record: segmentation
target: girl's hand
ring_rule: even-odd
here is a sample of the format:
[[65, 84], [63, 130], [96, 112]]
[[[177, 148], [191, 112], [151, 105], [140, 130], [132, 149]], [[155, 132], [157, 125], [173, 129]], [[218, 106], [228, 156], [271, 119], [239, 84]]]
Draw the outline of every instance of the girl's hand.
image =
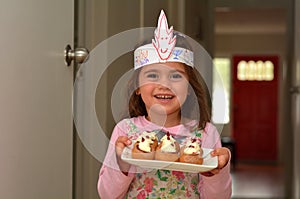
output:
[[127, 173], [130, 167], [130, 164], [127, 163], [122, 160], [121, 157], [123, 151], [125, 147], [130, 146], [132, 142], [128, 137], [124, 136], [119, 136], [116, 141], [115, 143], [115, 147], [117, 159], [117, 162], [121, 171], [125, 174]]
[[125, 147], [129, 146], [129, 144], [130, 146], [132, 142], [131, 139], [130, 141], [128, 137], [124, 136], [119, 136], [116, 141], [115, 143], [115, 147], [116, 153], [118, 158], [120, 158]]
[[230, 154], [230, 150], [228, 148], [224, 147], [215, 149], [211, 152], [211, 154], [212, 157], [218, 156], [218, 164], [217, 168], [214, 169], [209, 172], [200, 173], [203, 175], [206, 176], [212, 176], [219, 173], [219, 172], [222, 168], [226, 166], [229, 160]]

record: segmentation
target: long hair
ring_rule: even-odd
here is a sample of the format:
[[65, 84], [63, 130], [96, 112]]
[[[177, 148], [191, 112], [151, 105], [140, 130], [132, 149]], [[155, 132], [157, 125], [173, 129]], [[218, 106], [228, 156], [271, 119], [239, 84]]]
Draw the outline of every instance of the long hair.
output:
[[140, 94], [138, 96], [136, 92], [139, 87], [139, 83], [138, 79], [141, 69], [142, 68], [140, 68], [135, 71], [134, 72], [128, 84], [128, 91], [127, 96], [129, 99], [129, 113], [130, 117], [145, 116], [147, 116], [148, 115], [145, 104], [144, 103]]

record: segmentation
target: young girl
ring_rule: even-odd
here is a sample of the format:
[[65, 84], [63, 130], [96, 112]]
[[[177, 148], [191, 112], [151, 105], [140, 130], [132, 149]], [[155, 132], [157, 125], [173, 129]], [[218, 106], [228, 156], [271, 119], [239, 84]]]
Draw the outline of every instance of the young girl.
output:
[[[162, 11], [158, 21], [158, 26], [155, 32], [155, 39], [150, 43], [137, 48], [134, 53], [135, 59], [135, 71], [130, 86], [129, 112], [131, 117], [120, 121], [114, 128], [106, 156], [99, 174], [98, 189], [99, 194], [102, 199], [115, 198], [205, 198], [216, 198], [227, 199], [231, 197], [230, 154], [228, 149], [221, 147], [219, 134], [214, 126], [210, 123], [211, 113], [206, 87], [199, 80], [200, 76], [194, 67], [193, 58], [193, 53], [188, 47], [183, 35], [173, 35], [172, 26], [169, 30], [165, 15]], [[211, 156], [218, 156], [218, 164], [217, 168], [205, 173], [192, 173], [159, 169], [155, 170], [140, 172], [134, 167], [121, 159], [121, 155], [124, 149], [134, 143], [138, 136], [146, 131], [169, 132], [176, 140], [182, 140], [201, 135], [202, 147], [215, 149], [211, 152]]]

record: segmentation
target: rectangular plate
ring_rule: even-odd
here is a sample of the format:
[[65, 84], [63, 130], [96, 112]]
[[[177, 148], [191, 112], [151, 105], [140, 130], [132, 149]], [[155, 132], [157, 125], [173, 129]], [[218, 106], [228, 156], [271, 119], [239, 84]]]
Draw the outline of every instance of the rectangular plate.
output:
[[218, 159], [217, 157], [213, 157], [209, 154], [212, 150], [213, 149], [202, 148], [203, 150], [203, 154], [204, 160], [202, 165], [178, 162], [172, 162], [156, 160], [152, 160], [134, 159], [131, 156], [131, 147], [125, 147], [122, 154], [121, 159], [126, 162], [133, 165], [148, 169], [160, 169], [171, 170], [194, 173], [205, 172], [209, 171], [217, 167], [218, 163]]

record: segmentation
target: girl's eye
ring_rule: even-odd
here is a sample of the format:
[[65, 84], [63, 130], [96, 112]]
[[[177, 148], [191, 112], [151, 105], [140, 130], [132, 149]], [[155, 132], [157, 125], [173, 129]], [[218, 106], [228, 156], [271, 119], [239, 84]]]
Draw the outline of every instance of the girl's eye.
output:
[[159, 75], [155, 73], [150, 73], [146, 75], [147, 78], [151, 80], [157, 80], [159, 77]]
[[177, 81], [181, 79], [183, 76], [179, 73], [175, 73], [170, 75], [170, 79], [173, 80]]

